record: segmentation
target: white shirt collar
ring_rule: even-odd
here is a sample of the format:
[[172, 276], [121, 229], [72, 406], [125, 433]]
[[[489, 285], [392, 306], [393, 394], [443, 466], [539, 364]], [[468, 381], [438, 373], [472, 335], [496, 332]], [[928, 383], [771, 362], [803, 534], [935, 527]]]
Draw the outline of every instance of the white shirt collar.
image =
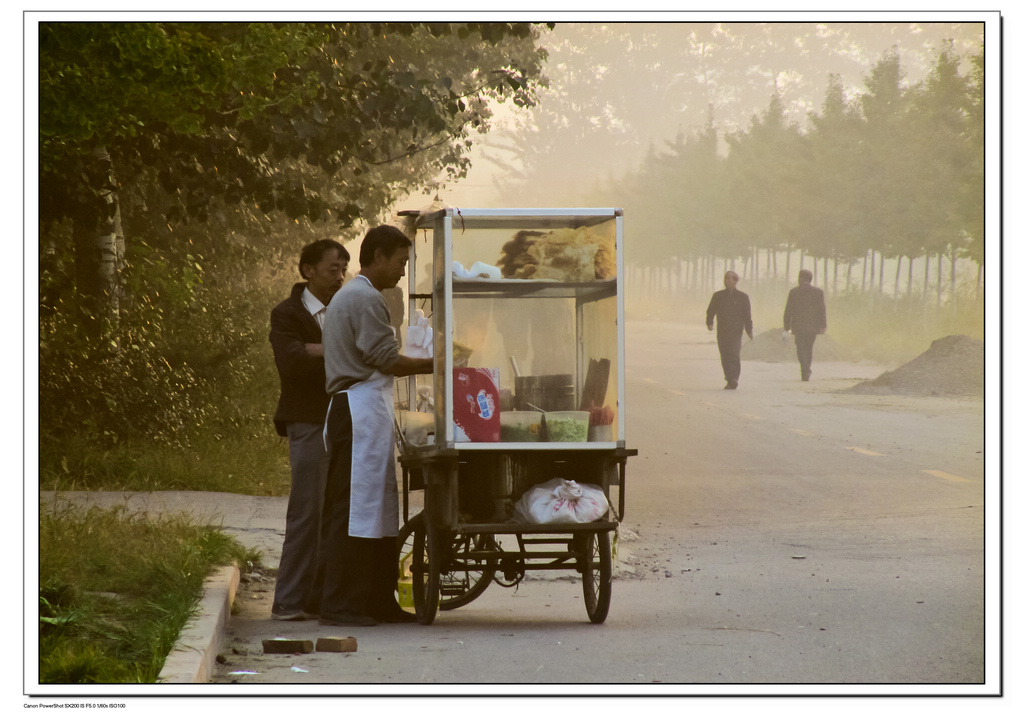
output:
[[302, 296], [302, 300], [304, 305], [310, 313], [312, 315], [317, 319], [319, 323], [322, 323], [322, 313], [326, 308], [324, 304], [312, 294], [307, 286], [304, 290]]

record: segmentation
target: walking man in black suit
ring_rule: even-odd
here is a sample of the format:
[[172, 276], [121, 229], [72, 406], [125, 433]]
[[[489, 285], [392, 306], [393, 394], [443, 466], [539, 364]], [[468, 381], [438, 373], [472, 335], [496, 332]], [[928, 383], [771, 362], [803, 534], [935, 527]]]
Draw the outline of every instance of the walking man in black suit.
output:
[[304, 620], [319, 615], [320, 585], [320, 544], [323, 504], [329, 465], [323, 434], [329, 399], [326, 390], [326, 377], [322, 337], [322, 327], [327, 305], [343, 283], [351, 255], [339, 242], [322, 238], [306, 246], [301, 253], [298, 268], [305, 281], [294, 284], [289, 297], [272, 310], [270, 338], [281, 383], [281, 394], [273, 420], [279, 435], [288, 437], [291, 472], [291, 489], [287, 508], [285, 534], [271, 615], [274, 620]]
[[717, 340], [726, 383], [725, 389], [737, 389], [740, 372], [740, 352], [744, 330], [752, 340], [752, 327], [751, 306], [749, 296], [736, 288], [739, 278], [737, 273], [730, 270], [725, 273], [724, 280], [725, 288], [714, 293], [707, 309], [706, 324], [709, 331], [713, 329], [716, 316], [718, 321]]
[[806, 269], [801, 269], [798, 276], [799, 285], [790, 291], [785, 309], [783, 322], [785, 331], [792, 331], [795, 339], [798, 359], [800, 364], [802, 381], [809, 381], [814, 343], [818, 334], [824, 334], [827, 328], [824, 295], [822, 290], [811, 285], [813, 278], [812, 272]]

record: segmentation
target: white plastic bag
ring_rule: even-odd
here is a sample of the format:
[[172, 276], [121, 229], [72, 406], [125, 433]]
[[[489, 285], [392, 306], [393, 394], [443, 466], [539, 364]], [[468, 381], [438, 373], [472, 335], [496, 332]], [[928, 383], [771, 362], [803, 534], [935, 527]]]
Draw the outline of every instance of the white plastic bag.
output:
[[502, 279], [501, 272], [499, 268], [479, 261], [475, 262], [467, 271], [459, 261], [453, 261], [452, 264], [454, 277], [461, 279], [475, 279], [479, 278], [490, 279]]
[[558, 523], [585, 523], [597, 520], [608, 510], [609, 505], [606, 497], [599, 486], [587, 484], [579, 484], [574, 481], [556, 478], [541, 484], [537, 485], [528, 490], [515, 505], [515, 519], [521, 522], [547, 524]]
[[405, 355], [414, 358], [431, 358], [433, 354], [433, 331], [429, 324], [429, 320], [420, 309], [416, 309], [416, 318], [407, 328], [405, 348]]

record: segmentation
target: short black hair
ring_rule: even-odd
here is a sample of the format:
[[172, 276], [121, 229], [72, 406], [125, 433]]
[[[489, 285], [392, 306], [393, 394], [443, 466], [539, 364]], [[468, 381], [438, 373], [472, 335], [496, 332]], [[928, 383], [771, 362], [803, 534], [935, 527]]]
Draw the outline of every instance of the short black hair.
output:
[[377, 250], [382, 250], [384, 257], [391, 257], [398, 248], [411, 246], [412, 242], [400, 229], [391, 225], [380, 225], [369, 230], [363, 240], [360, 248], [359, 259], [361, 267], [368, 266], [373, 263]]
[[349, 253], [342, 244], [335, 240], [331, 239], [320, 239], [305, 246], [301, 252], [298, 266], [300, 275], [304, 278], [306, 278], [302, 271], [302, 265], [314, 265], [318, 264], [329, 250], [336, 249], [343, 261], [350, 261], [351, 258]]
[[813, 274], [810, 270], [806, 269], [801, 269], [798, 274], [798, 281], [802, 281], [806, 279], [806, 281], [811, 282], [813, 279]]

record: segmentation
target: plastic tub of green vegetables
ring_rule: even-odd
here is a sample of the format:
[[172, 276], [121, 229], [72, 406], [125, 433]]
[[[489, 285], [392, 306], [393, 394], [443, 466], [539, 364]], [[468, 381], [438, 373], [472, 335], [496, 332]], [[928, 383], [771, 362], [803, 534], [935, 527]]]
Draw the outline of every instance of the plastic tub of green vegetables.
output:
[[544, 413], [544, 422], [548, 442], [587, 442], [590, 416], [589, 411], [556, 411]]

